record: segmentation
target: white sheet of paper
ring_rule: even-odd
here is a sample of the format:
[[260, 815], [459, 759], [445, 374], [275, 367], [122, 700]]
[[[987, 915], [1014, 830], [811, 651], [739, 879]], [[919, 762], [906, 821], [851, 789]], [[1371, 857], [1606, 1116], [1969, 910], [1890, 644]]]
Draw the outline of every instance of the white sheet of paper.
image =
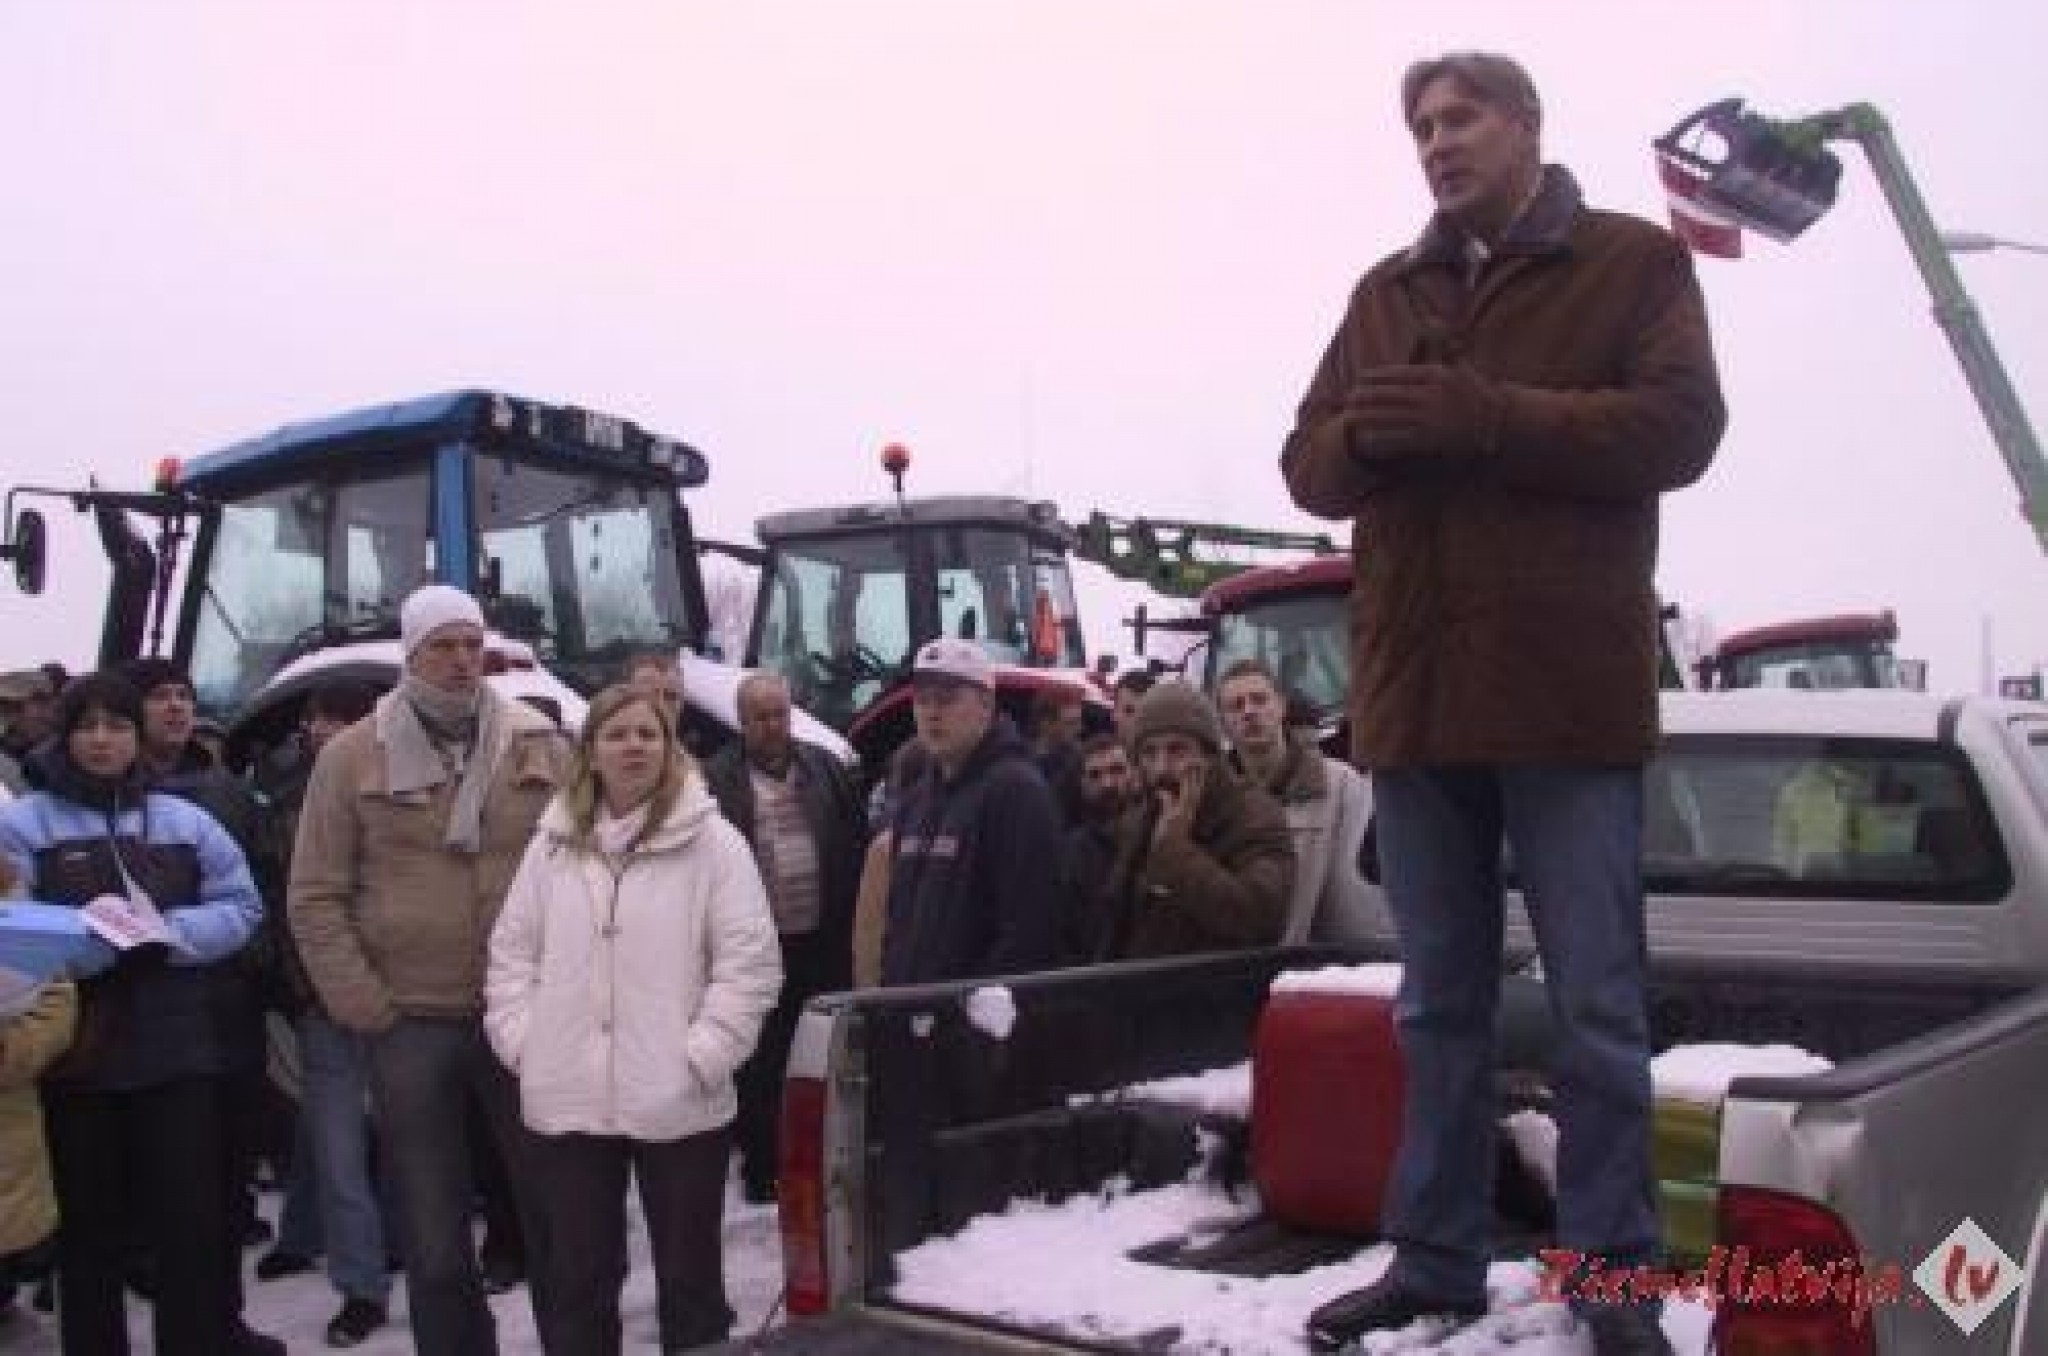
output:
[[80, 910], [92, 931], [117, 949], [125, 951], [147, 943], [172, 943], [172, 937], [165, 919], [154, 907], [119, 896], [109, 894], [96, 897]]

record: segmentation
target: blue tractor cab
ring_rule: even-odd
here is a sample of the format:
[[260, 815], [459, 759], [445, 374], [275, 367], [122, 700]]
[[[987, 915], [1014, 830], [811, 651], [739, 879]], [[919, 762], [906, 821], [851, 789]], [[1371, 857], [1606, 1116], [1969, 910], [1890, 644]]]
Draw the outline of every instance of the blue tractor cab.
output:
[[[94, 515], [115, 574], [98, 655], [102, 665], [164, 651], [189, 669], [204, 714], [229, 722], [243, 715], [278, 675], [316, 652], [397, 638], [399, 603], [418, 584], [439, 579], [477, 595], [493, 630], [575, 693], [587, 694], [613, 680], [629, 655], [652, 648], [674, 653], [702, 649], [708, 611], [690, 517], [680, 492], [706, 483], [709, 464], [698, 450], [614, 416], [487, 391], [464, 390], [303, 422], [188, 460], [163, 462], [152, 492], [13, 490], [9, 495], [52, 495]], [[33, 509], [15, 516], [7, 549], [23, 583], [40, 584], [45, 527]]]

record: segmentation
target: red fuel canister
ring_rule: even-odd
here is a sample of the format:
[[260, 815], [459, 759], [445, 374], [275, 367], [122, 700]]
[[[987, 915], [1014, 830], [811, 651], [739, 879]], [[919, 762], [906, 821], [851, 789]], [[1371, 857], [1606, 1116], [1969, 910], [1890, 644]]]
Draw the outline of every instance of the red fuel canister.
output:
[[1363, 1236], [1378, 1236], [1381, 1210], [1400, 1137], [1403, 1102], [1402, 1063], [1396, 1039], [1392, 998], [1357, 992], [1320, 992], [1280, 989], [1270, 996], [1255, 1033], [1252, 1078], [1251, 1152], [1253, 1175], [1267, 1214], [1285, 1224], [1314, 1231]]

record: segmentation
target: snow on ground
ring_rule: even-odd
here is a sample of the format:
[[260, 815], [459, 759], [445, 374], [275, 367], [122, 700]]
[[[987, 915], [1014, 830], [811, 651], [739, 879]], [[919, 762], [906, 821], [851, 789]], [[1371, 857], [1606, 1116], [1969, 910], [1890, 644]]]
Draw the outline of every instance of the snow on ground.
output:
[[[781, 1256], [774, 1207], [744, 1205], [734, 1184], [728, 1186], [724, 1233], [728, 1300], [738, 1315], [734, 1336], [753, 1334], [772, 1312], [776, 1323], [784, 1319], [777, 1305], [781, 1284]], [[340, 1301], [321, 1275], [313, 1273], [270, 1281], [247, 1280], [247, 1317], [252, 1327], [282, 1339], [293, 1354], [325, 1352], [324, 1332]], [[627, 1351], [657, 1351], [654, 1279], [637, 1203], [629, 1212], [631, 1270], [621, 1302]], [[541, 1356], [526, 1289], [522, 1286], [492, 1299], [502, 1356]], [[60, 1356], [56, 1318], [28, 1310], [24, 1295], [19, 1315], [0, 1328], [0, 1351], [10, 1356]], [[363, 1356], [412, 1356], [414, 1349], [405, 1315], [403, 1281], [392, 1289], [392, 1321], [370, 1340], [350, 1350]], [[130, 1337], [136, 1352], [150, 1351], [149, 1307], [130, 1298]], [[270, 1192], [263, 1197], [266, 1213], [274, 1216], [280, 1197]], [[251, 1249], [245, 1259], [250, 1268], [262, 1250]]]
[[[1172, 1333], [1171, 1351], [1209, 1356], [1295, 1356], [1307, 1350], [1303, 1334], [1307, 1316], [1317, 1305], [1377, 1278], [1391, 1259], [1391, 1247], [1374, 1246], [1347, 1261], [1287, 1276], [1258, 1279], [1219, 1275], [1133, 1261], [1128, 1251], [1159, 1240], [1219, 1231], [1256, 1213], [1256, 1200], [1247, 1192], [1235, 1198], [1210, 1185], [1183, 1183], [1137, 1192], [1116, 1187], [1056, 1204], [1019, 1201], [1002, 1215], [980, 1217], [954, 1236], [929, 1241], [900, 1255], [896, 1297], [906, 1302], [1042, 1325], [1091, 1339], [1136, 1339]], [[1465, 1354], [1510, 1350], [1514, 1356], [1581, 1356], [1592, 1349], [1563, 1305], [1538, 1299], [1539, 1268], [1529, 1263], [1500, 1263], [1489, 1274], [1490, 1314], [1454, 1332], [1425, 1322], [1398, 1333], [1378, 1335], [1361, 1347], [1370, 1356], [1419, 1351]], [[1671, 1305], [1663, 1325], [1680, 1352], [1704, 1353], [1710, 1315], [1697, 1305]]]

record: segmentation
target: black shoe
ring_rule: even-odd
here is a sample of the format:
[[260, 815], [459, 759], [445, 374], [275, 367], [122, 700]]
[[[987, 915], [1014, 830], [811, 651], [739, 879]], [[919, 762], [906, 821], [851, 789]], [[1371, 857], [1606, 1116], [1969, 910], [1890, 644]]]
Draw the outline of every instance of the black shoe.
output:
[[254, 1273], [257, 1279], [267, 1281], [304, 1273], [314, 1269], [315, 1260], [309, 1256], [285, 1250], [281, 1247], [273, 1247], [259, 1258], [254, 1267]]
[[352, 1297], [346, 1299], [341, 1309], [325, 1329], [325, 1340], [328, 1347], [345, 1348], [360, 1344], [386, 1323], [388, 1316], [386, 1306], [374, 1301]]
[[777, 1200], [777, 1186], [774, 1178], [765, 1181], [755, 1180], [743, 1181], [741, 1193], [745, 1204], [759, 1206], [774, 1204]]
[[1617, 1304], [1589, 1308], [1579, 1316], [1592, 1335], [1595, 1356], [1672, 1356], [1674, 1349], [1662, 1331], [1659, 1312], [1652, 1307]]
[[261, 1217], [251, 1217], [242, 1225], [241, 1236], [241, 1244], [243, 1248], [256, 1247], [271, 1242], [275, 1235], [272, 1226]]
[[238, 1319], [230, 1334], [230, 1351], [233, 1356], [288, 1356], [288, 1348], [282, 1340], [253, 1330]]
[[1367, 1332], [1402, 1328], [1423, 1317], [1442, 1317], [1465, 1320], [1481, 1317], [1486, 1311], [1485, 1300], [1449, 1302], [1430, 1296], [1396, 1280], [1385, 1278], [1323, 1304], [1311, 1313], [1306, 1328], [1311, 1351], [1322, 1353], [1337, 1352]]

